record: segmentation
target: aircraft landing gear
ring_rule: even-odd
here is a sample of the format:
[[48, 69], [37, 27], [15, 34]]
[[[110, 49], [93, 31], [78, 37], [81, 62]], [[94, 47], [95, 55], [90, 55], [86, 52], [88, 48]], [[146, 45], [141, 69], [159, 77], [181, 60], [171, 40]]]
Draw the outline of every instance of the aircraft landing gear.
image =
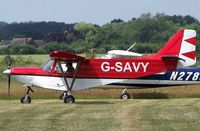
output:
[[75, 97], [70, 94], [72, 93], [68, 91], [67, 93], [65, 90], [63, 97], [64, 103], [66, 103], [70, 104], [75, 103]]
[[29, 95], [29, 91], [33, 92], [33, 91], [30, 86], [27, 86], [28, 89], [26, 93], [20, 100], [21, 103], [23, 104], [27, 104], [31, 103], [31, 97]]
[[59, 97], [60, 100], [63, 100], [64, 98], [64, 91]]
[[129, 99], [130, 99], [131, 96], [130, 95], [127, 91], [127, 88], [125, 88], [122, 93], [120, 97], [120, 98], [124, 100]]
[[[77, 60], [76, 64], [77, 63], [75, 70], [74, 71], [76, 72], [73, 72], [73, 77], [71, 82], [69, 86], [69, 84], [67, 78], [66, 79], [65, 74], [62, 67], [61, 62], [62, 61], [58, 60], [58, 66], [62, 74], [62, 77], [64, 81], [65, 85], [65, 89], [63, 97], [61, 94], [60, 99], [64, 98], [63, 99], [64, 103], [68, 103], [72, 104], [70, 103], [75, 103], [75, 100], [74, 96], [71, 95], [71, 93], [76, 77], [78, 70], [78, 66], [79, 68], [80, 62], [83, 60], [79, 59], [81, 60]], [[67, 61], [71, 63], [73, 62], [73, 60], [69, 60]], [[63, 61], [68, 62], [64, 60], [63, 60]]]
[[[75, 98], [72, 95], [67, 94], [67, 92], [63, 92], [59, 97], [60, 100], [64, 100], [64, 103], [75, 103]], [[65, 94], [65, 97], [64, 97]], [[66, 98], [64, 99], [64, 98]]]

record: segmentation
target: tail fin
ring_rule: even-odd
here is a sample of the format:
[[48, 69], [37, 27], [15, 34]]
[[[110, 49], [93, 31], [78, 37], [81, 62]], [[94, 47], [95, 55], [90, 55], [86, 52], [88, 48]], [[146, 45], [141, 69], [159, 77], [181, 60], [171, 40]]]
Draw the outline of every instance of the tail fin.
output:
[[175, 57], [179, 59], [177, 67], [185, 67], [190, 66], [196, 63], [196, 31], [194, 30], [184, 29], [182, 29], [178, 31], [165, 45], [156, 55], [157, 56], [159, 56], [163, 58], [173, 58]]

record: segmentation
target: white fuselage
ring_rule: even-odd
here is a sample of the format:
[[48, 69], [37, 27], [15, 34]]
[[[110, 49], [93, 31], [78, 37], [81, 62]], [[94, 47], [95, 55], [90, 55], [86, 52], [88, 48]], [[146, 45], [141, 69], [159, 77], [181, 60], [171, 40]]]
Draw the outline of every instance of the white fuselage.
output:
[[[138, 85], [175, 85], [194, 84], [199, 84], [200, 82], [200, 81], [186, 81], [168, 80], [160, 80], [134, 79], [96, 79], [80, 78], [76, 78], [76, 79], [73, 86], [72, 91], [76, 91], [78, 90], [85, 89], [93, 87], [97, 87], [109, 84], [116, 83], [120, 85], [132, 85], [127, 88], [136, 88], [131, 86]], [[39, 76], [21, 75], [13, 75], [13, 77], [17, 79], [20, 82], [28, 86], [32, 86], [32, 85], [44, 88], [50, 89], [67, 91], [67, 86], [66, 86], [63, 78], [61, 77], [43, 76]], [[72, 80], [72, 78], [67, 78], [69, 85], [70, 87]], [[117, 86], [114, 88], [122, 88], [118, 86]]]
[[[33, 85], [36, 86], [49, 89], [62, 90], [67, 90], [67, 86], [66, 86], [63, 78], [61, 77], [42, 76], [37, 76], [23, 75], [14, 75], [12, 76], [20, 82], [26, 85], [31, 86]], [[113, 83], [116, 83], [124, 81], [124, 79], [96, 79], [80, 78], [76, 78], [73, 86], [72, 91], [74, 91], [88, 88], [105, 85]], [[72, 78], [67, 78], [69, 85], [70, 87], [72, 80]]]

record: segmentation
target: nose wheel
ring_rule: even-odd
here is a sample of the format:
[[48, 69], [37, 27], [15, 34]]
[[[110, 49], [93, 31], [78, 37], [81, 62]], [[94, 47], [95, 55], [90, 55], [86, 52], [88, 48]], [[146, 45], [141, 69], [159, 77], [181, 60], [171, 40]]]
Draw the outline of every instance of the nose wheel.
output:
[[127, 91], [127, 89], [124, 89], [122, 92], [121, 96], [119, 97], [124, 100], [132, 98], [131, 97], [131, 96]]
[[27, 86], [27, 88], [28, 88], [26, 93], [20, 100], [21, 103], [23, 104], [27, 104], [31, 103], [31, 97], [29, 95], [30, 90], [32, 93], [33, 91], [30, 86]]
[[23, 104], [27, 104], [31, 103], [31, 97], [27, 95], [24, 95], [20, 100], [21, 103]]

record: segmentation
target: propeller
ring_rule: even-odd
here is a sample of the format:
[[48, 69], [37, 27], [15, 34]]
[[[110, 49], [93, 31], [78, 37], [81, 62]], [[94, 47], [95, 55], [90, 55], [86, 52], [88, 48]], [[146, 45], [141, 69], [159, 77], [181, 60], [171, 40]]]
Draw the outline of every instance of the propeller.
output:
[[[11, 78], [11, 74], [9, 72], [8, 77], [8, 98], [10, 95], [10, 88]], [[8, 67], [9, 71], [11, 68], [11, 62], [9, 62]]]
[[7, 62], [6, 61], [8, 69], [3, 72], [5, 74], [7, 74], [8, 78], [8, 96], [10, 96], [10, 87], [11, 83], [10, 85], [11, 81], [11, 61], [12, 63], [10, 56], [8, 56], [5, 58]]
[[3, 72], [3, 73], [8, 75], [8, 96], [10, 96], [10, 90], [11, 76], [11, 65], [13, 61], [13, 60], [10, 55], [9, 50], [10, 47], [12, 47], [12, 45], [2, 45], [4, 46], [0, 46], [0, 49], [4, 48], [8, 48], [7, 49], [8, 54], [4, 57], [4, 61], [8, 68], [8, 69]]

